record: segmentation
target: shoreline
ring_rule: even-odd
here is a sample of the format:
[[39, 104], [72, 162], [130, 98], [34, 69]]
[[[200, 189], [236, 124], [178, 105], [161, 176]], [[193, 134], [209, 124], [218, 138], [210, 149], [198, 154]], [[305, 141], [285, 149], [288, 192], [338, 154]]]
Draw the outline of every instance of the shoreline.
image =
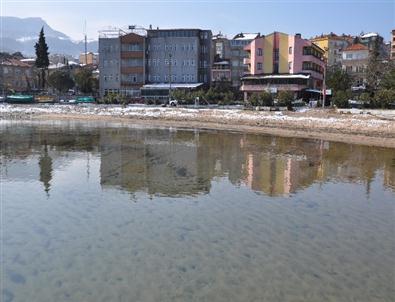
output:
[[306, 112], [262, 112], [241, 110], [209, 109], [166, 108], [154, 107], [104, 107], [98, 106], [86, 107], [66, 106], [62, 105], [57, 108], [46, 106], [31, 106], [11, 105], [7, 108], [0, 110], [0, 120], [39, 120], [110, 121], [128, 124], [136, 124], [145, 126], [222, 130], [290, 137], [314, 139], [380, 147], [395, 148], [395, 119], [362, 114], [341, 114], [332, 110], [310, 110]]

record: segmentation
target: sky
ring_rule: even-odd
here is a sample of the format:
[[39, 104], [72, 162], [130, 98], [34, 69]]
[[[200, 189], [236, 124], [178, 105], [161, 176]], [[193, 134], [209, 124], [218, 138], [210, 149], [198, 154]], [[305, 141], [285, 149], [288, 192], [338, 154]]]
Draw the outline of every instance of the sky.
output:
[[338, 34], [345, 33], [355, 35], [364, 32], [378, 32], [388, 40], [390, 39], [390, 31], [395, 28], [395, 0], [227, 0], [109, 0], [0, 0], [0, 14], [4, 16], [27, 17], [41, 17], [54, 29], [62, 32], [76, 40], [82, 40], [85, 20], [87, 24], [86, 28], [89, 39], [97, 39], [99, 30], [109, 26], [127, 28], [128, 25], [136, 25], [148, 28], [151, 23], [154, 28], [174, 28], [187, 27], [211, 29], [215, 35], [220, 31], [229, 37], [240, 32], [259, 32], [263, 34], [279, 31], [291, 34], [301, 33], [303, 37], [307, 38], [324, 33], [334, 32]]

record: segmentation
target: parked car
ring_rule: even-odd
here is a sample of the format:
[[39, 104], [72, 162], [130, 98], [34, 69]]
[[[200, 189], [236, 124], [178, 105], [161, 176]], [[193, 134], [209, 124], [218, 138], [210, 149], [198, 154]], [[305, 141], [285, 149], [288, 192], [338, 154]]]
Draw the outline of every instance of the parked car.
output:
[[178, 101], [176, 100], [169, 100], [171, 101], [167, 101], [161, 106], [166, 107], [168, 105], [172, 107], [174, 107], [178, 106]]
[[362, 108], [364, 107], [364, 103], [363, 101], [355, 100], [350, 100], [352, 99], [348, 100], [348, 103], [351, 108], [363, 109]]

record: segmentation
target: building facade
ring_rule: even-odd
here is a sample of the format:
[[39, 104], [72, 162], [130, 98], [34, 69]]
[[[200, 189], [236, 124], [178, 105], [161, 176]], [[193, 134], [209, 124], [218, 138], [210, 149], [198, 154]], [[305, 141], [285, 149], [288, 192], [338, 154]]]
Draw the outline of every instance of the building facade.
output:
[[241, 89], [244, 93], [245, 100], [249, 98], [249, 94], [256, 92], [268, 91], [272, 93], [276, 93], [282, 90], [287, 90], [293, 92], [295, 97], [304, 97], [304, 91], [309, 90], [314, 91], [319, 94], [322, 88], [325, 65], [324, 58], [324, 50], [310, 41], [302, 38], [300, 34], [293, 35], [277, 32], [254, 39], [245, 49], [249, 53], [249, 57], [244, 60], [249, 69], [249, 74], [243, 77]]
[[329, 67], [334, 66], [341, 66], [342, 54], [342, 50], [348, 47], [352, 43], [353, 37], [347, 35], [343, 35], [339, 36], [333, 33], [317, 36], [311, 39], [312, 42], [317, 45], [324, 50], [324, 57]]
[[232, 86], [236, 88], [239, 88], [241, 84], [241, 79], [244, 75], [249, 73], [248, 67], [244, 63], [244, 59], [248, 57], [249, 53], [244, 48], [260, 35], [259, 33], [239, 33], [233, 37], [230, 41], [230, 47], [231, 55], [230, 60], [231, 64]]
[[88, 52], [85, 54], [86, 53], [81, 53], [79, 56], [79, 63], [83, 65], [98, 65], [99, 62], [98, 57], [98, 53]]
[[381, 59], [388, 59], [390, 54], [389, 53], [383, 37], [377, 33], [371, 32], [372, 33], [362, 34], [357, 38], [359, 43], [365, 46], [371, 51], [377, 46], [380, 54]]
[[37, 88], [37, 79], [34, 72], [34, 67], [28, 64], [17, 59], [4, 59], [0, 61], [0, 93], [3, 94], [8, 91], [23, 92], [27, 92]]
[[353, 86], [362, 86], [365, 82], [366, 75], [366, 71], [369, 59], [369, 48], [362, 44], [358, 43], [350, 46], [343, 50], [342, 55], [342, 69], [352, 76], [353, 80]]
[[[133, 32], [129, 33], [118, 31], [102, 31], [99, 40], [99, 49], [100, 91], [101, 97], [111, 92], [131, 97], [138, 97], [142, 94], [144, 98], [155, 97], [155, 85], [157, 84], [161, 94], [178, 85], [183, 87], [188, 84], [195, 86], [199, 84], [209, 84], [211, 80], [211, 71], [212, 57], [210, 52], [212, 35], [210, 30], [190, 29], [148, 29], [145, 36]], [[166, 96], [162, 94], [159, 98], [168, 98], [168, 92]]]
[[117, 93], [131, 97], [135, 97], [140, 95], [140, 88], [145, 82], [145, 58], [146, 38], [135, 33], [103, 32], [99, 38], [99, 72], [100, 95], [103, 96], [109, 93]]
[[146, 41], [145, 37], [134, 33], [130, 33], [120, 37], [120, 79], [121, 93], [130, 96], [140, 96], [140, 88], [146, 83]]
[[211, 81], [211, 65], [212, 61], [211, 54], [211, 44], [212, 34], [210, 30], [190, 29], [155, 29], [147, 31], [147, 83], [202, 83], [209, 84]]
[[232, 81], [232, 77], [230, 61], [228, 60], [223, 60], [215, 62], [214, 61], [212, 68], [212, 81], [213, 83], [218, 82], [222, 82], [231, 83]]
[[222, 81], [231, 82], [232, 87], [239, 89], [241, 84], [240, 80], [242, 76], [248, 73], [248, 68], [244, 64], [244, 59], [248, 57], [248, 52], [243, 48], [260, 35], [257, 33], [240, 33], [229, 39], [221, 34], [214, 36], [212, 46], [212, 52], [214, 59], [212, 70], [212, 82]]

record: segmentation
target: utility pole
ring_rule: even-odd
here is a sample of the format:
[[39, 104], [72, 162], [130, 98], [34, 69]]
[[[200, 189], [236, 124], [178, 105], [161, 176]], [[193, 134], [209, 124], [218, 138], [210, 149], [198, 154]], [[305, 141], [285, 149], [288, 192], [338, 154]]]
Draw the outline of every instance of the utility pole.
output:
[[171, 60], [172, 56], [170, 52], [169, 54], [169, 103], [170, 105], [171, 97], [171, 86], [172, 82], [171, 75]]
[[85, 48], [85, 65], [88, 65], [87, 58], [87, 30], [86, 25], [86, 21], [85, 19], [84, 28]]
[[322, 90], [323, 88], [322, 95], [323, 95], [322, 102], [322, 108], [325, 108], [326, 94], [326, 61], [324, 58], [324, 64], [323, 81], [323, 86]]

